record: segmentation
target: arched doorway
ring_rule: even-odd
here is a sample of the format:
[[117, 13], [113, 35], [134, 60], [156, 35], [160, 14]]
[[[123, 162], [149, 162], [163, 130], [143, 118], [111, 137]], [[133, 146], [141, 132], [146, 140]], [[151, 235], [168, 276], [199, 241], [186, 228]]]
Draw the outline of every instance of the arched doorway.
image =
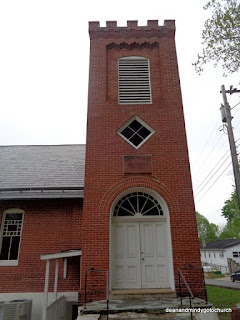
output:
[[111, 285], [112, 289], [170, 288], [174, 289], [171, 239], [168, 209], [165, 202], [157, 193], [152, 190], [143, 188], [136, 188], [126, 190], [117, 197], [113, 203], [111, 213]]

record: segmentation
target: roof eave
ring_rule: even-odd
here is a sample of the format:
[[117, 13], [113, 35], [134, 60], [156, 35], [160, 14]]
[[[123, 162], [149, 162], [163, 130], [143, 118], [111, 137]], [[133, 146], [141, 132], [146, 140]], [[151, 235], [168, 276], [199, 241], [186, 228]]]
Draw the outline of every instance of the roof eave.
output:
[[43, 188], [37, 187], [39, 188], [26, 188], [4, 189], [0, 189], [0, 200], [28, 200], [49, 199], [77, 199], [75, 198], [82, 199], [84, 196], [83, 187], [53, 187]]

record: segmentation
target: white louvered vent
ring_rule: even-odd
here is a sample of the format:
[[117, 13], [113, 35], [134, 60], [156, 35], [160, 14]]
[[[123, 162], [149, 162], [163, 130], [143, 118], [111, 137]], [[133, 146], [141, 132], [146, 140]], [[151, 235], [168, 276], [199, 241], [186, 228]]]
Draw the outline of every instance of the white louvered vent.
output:
[[119, 71], [118, 78], [119, 100], [119, 104], [140, 104], [151, 103], [151, 93], [150, 74], [150, 70], [149, 59], [141, 57], [127, 57], [119, 59], [119, 67], [118, 65]]

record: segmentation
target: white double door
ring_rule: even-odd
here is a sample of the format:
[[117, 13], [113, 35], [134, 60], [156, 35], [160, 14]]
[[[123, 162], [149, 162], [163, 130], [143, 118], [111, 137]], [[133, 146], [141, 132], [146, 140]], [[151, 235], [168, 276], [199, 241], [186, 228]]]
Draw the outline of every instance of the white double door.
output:
[[111, 251], [112, 266], [111, 270], [112, 274], [112, 289], [118, 289], [152, 288], [169, 288], [168, 256], [166, 238], [165, 222], [116, 222], [118, 221], [112, 223], [112, 253]]

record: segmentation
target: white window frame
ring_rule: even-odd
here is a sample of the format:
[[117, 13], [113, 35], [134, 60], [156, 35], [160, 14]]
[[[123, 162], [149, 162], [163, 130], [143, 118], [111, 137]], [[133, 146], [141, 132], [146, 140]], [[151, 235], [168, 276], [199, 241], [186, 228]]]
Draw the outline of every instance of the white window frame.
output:
[[[151, 83], [150, 66], [150, 62], [149, 58], [148, 58], [141, 56], [129, 56], [125, 57], [122, 57], [118, 59], [118, 104], [123, 105], [141, 104], [152, 104], [152, 96]], [[126, 60], [146, 60], [148, 63], [148, 77], [149, 85], [150, 97], [150, 101], [139, 101], [133, 102], [135, 101], [127, 102], [122, 102], [120, 99], [120, 92], [119, 94], [120, 85], [119, 72], [120, 74], [119, 62]]]
[[18, 266], [18, 260], [20, 252], [21, 243], [22, 235], [23, 224], [24, 214], [24, 210], [17, 208], [13, 208], [3, 211], [1, 224], [0, 237], [0, 253], [1, 251], [3, 236], [3, 232], [5, 221], [6, 215], [8, 214], [21, 213], [22, 215], [22, 224], [21, 229], [19, 246], [18, 253], [18, 258], [15, 260], [0, 260], [0, 266]]
[[219, 254], [220, 258], [224, 258], [224, 251], [220, 251]]
[[232, 251], [233, 257], [234, 258], [239, 258], [240, 256], [240, 252], [236, 251], [234, 251], [233, 253]]
[[[136, 149], [138, 149], [152, 136], [155, 132], [155, 130], [153, 129], [142, 120], [139, 117], [135, 116], [130, 120], [122, 127], [121, 128], [117, 133], [126, 141], [132, 146]], [[136, 146], [128, 139], [123, 135], [121, 133], [125, 128], [129, 126], [130, 123], [134, 121], [135, 120], [139, 122], [139, 123], [151, 132], [138, 146]]]
[[[130, 192], [126, 194], [116, 202], [113, 212], [113, 217], [114, 219], [119, 218], [130, 218], [128, 219], [135, 218], [155, 218], [164, 217], [164, 213], [160, 203], [157, 199], [150, 194], [142, 191], [133, 191], [135, 192]], [[118, 208], [121, 208], [123, 202], [119, 203], [124, 197], [129, 202], [131, 209], [132, 210], [125, 210], [129, 212], [129, 213], [130, 214], [121, 216], [122, 215], [115, 215], [115, 212], [120, 212], [116, 208], [118, 204]], [[159, 214], [151, 215], [145, 215], [146, 212], [150, 211], [150, 209], [147, 210], [142, 212], [146, 203], [147, 203], [148, 198], [152, 203], [154, 205], [150, 208], [152, 209], [157, 207], [158, 213]], [[131, 198], [135, 197], [137, 201], [137, 208], [139, 208], [139, 197], [141, 197], [145, 198], [145, 203], [140, 212], [139, 213], [139, 209], [136, 210], [136, 209], [130, 201], [130, 197]], [[142, 194], [144, 195], [138, 195], [140, 194], [138, 193]], [[154, 202], [156, 200], [157, 204]]]

